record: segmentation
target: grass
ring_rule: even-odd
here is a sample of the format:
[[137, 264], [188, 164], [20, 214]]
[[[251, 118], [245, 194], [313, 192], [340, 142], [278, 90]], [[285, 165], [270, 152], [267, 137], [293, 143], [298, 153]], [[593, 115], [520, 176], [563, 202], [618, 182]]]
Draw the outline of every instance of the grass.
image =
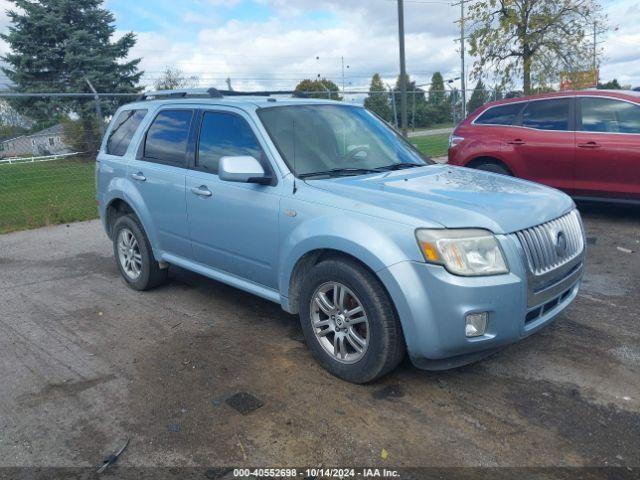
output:
[[454, 124], [450, 122], [444, 122], [446, 123], [434, 124], [429, 127], [421, 128], [416, 127], [416, 130], [433, 130], [445, 128], [453, 128]]
[[440, 134], [438, 135], [432, 135], [418, 136], [409, 138], [409, 141], [413, 144], [424, 154], [430, 157], [435, 157], [444, 156], [447, 154], [448, 146], [448, 142], [449, 134]]
[[37, 163], [7, 164], [0, 165], [0, 233], [34, 228], [56, 224], [92, 219], [97, 217], [97, 210], [95, 198], [94, 162], [76, 158]]
[[[44, 226], [93, 219], [97, 217], [95, 198], [94, 162], [78, 158], [72, 158], [47, 162], [0, 165], [0, 233], [36, 228]], [[447, 155], [448, 134], [413, 137], [409, 140], [425, 154], [431, 157]]]

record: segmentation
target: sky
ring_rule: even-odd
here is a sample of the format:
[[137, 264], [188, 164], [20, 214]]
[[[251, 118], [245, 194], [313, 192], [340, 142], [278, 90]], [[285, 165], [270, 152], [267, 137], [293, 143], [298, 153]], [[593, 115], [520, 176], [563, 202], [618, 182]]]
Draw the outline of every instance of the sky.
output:
[[[225, 79], [230, 78], [234, 89], [291, 89], [302, 79], [323, 76], [343, 87], [343, 58], [345, 89], [366, 89], [374, 72], [380, 73], [387, 82], [393, 83], [398, 71], [397, 11], [396, 0], [181, 0], [106, 0], [104, 5], [115, 14], [118, 36], [130, 31], [137, 35], [137, 43], [130, 56], [142, 58], [143, 82], [151, 86], [167, 65], [180, 68], [188, 75], [198, 76], [201, 86], [225, 87]], [[407, 71], [418, 84], [427, 84], [433, 72], [440, 70], [446, 79], [460, 77], [460, 59], [457, 41], [459, 8], [444, 0], [405, 0]], [[607, 0], [602, 3], [614, 30], [598, 38], [598, 47], [603, 50], [601, 80], [616, 78], [623, 84], [640, 87], [640, 0]], [[4, 12], [0, 17], [0, 29], [6, 29], [8, 21]], [[8, 0], [0, 0], [3, 13], [9, 4]], [[6, 52], [7, 46], [0, 43], [0, 53]], [[470, 66], [473, 58], [466, 58]]]

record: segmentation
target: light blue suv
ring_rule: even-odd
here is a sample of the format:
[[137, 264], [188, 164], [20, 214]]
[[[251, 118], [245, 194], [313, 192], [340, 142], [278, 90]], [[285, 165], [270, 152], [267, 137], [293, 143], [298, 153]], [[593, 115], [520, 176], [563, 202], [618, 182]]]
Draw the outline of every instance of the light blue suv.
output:
[[306, 342], [320, 364], [339, 377], [357, 383], [369, 382], [395, 369], [407, 351], [416, 367], [442, 370], [475, 361], [544, 327], [575, 299], [582, 278], [585, 245], [583, 228], [577, 208], [567, 195], [544, 186], [491, 173], [434, 164], [376, 116], [361, 107], [329, 101], [267, 96], [246, 96], [212, 90], [157, 92], [119, 109], [109, 127], [98, 156], [97, 192], [100, 214], [124, 280], [134, 289], [145, 290], [162, 284], [170, 265], [179, 266], [279, 303], [285, 311], [299, 315]]

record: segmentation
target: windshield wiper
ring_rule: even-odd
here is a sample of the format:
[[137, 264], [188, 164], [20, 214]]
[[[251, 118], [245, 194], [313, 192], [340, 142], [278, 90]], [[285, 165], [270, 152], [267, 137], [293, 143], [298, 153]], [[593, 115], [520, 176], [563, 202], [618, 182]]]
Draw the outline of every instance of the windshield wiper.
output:
[[379, 172], [382, 171], [390, 171], [406, 169], [426, 166], [426, 164], [406, 163], [396, 163], [398, 164], [394, 164], [376, 168], [375, 171]]
[[297, 176], [302, 179], [315, 176], [324, 176], [322, 175], [330, 176], [353, 175], [365, 174], [372, 173], [379, 173], [379, 169], [355, 168], [337, 168], [324, 171], [314, 172], [301, 174]]

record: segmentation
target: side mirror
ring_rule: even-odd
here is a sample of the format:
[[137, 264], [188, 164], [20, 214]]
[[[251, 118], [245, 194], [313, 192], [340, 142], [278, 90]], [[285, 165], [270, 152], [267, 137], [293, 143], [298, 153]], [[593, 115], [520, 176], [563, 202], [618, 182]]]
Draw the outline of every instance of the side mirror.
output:
[[247, 183], [267, 184], [271, 183], [271, 178], [266, 172], [258, 160], [251, 156], [228, 156], [221, 158], [219, 162], [218, 173], [220, 179], [226, 181], [232, 182]]

